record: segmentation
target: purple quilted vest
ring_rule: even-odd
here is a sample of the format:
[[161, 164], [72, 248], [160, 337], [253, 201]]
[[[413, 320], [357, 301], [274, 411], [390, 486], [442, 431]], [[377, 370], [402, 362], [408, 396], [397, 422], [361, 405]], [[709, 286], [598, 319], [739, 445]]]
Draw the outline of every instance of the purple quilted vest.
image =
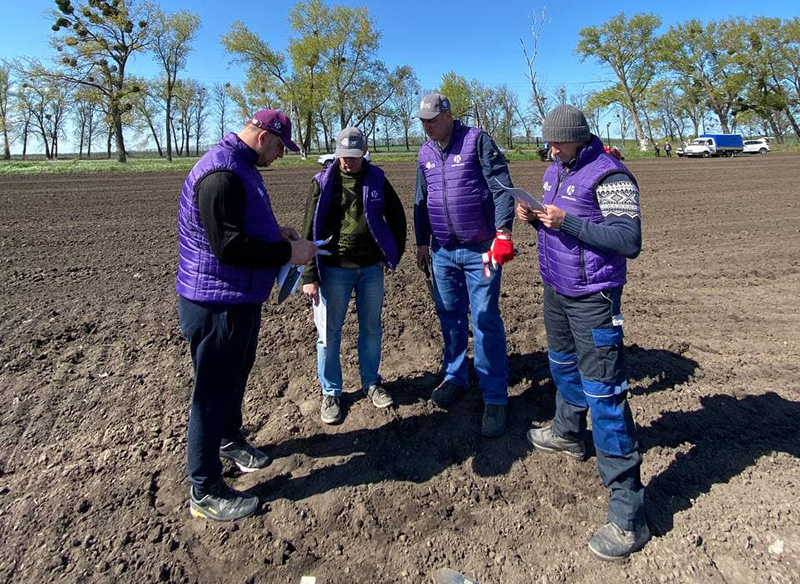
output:
[[254, 269], [220, 263], [211, 250], [201, 221], [195, 193], [195, 185], [209, 173], [220, 170], [228, 170], [236, 174], [243, 184], [246, 194], [244, 233], [266, 241], [279, 241], [281, 237], [278, 224], [274, 216], [267, 191], [261, 174], [256, 166], [257, 154], [234, 133], [229, 133], [197, 162], [186, 179], [180, 197], [178, 219], [179, 241], [179, 262], [176, 285], [176, 292], [185, 298], [200, 302], [235, 304], [242, 303], [262, 303], [268, 298], [277, 274], [278, 268]]
[[446, 151], [442, 153], [435, 141], [427, 141], [421, 147], [419, 153], [419, 164], [427, 183], [427, 207], [433, 235], [441, 246], [472, 244], [491, 239], [495, 236], [495, 216], [494, 201], [483, 174], [481, 163], [477, 151], [477, 139], [482, 130], [465, 126], [456, 119], [451, 139]]
[[[540, 271], [543, 281], [561, 294], [572, 297], [581, 296], [626, 284], [626, 260], [624, 256], [599, 250], [583, 243], [575, 237], [561, 230], [553, 230], [541, 226], [538, 230], [538, 244]], [[543, 176], [543, 200], [545, 204], [553, 204], [585, 221], [601, 224], [604, 219], [594, 193], [595, 187], [607, 176], [614, 173], [625, 173], [635, 182], [634, 178], [624, 165], [612, 156], [604, 152], [602, 143], [594, 134], [589, 143], [579, 150], [575, 167], [559, 182], [563, 166], [557, 161], [552, 163]]]
[[[368, 227], [386, 262], [390, 269], [395, 269], [399, 261], [398, 248], [392, 232], [384, 218], [384, 171], [364, 160], [363, 163], [365, 171], [362, 191], [364, 212]], [[325, 239], [329, 234], [327, 230], [327, 221], [334, 190], [334, 177], [339, 168], [337, 159], [329, 168], [318, 173], [314, 177], [320, 186], [320, 195], [314, 213], [312, 233], [315, 240]], [[319, 269], [320, 259], [317, 255], [316, 261]]]

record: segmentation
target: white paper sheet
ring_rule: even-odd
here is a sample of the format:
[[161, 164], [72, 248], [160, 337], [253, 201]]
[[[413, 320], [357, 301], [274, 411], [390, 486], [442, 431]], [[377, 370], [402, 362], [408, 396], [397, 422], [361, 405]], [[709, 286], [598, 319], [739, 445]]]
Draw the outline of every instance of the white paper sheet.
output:
[[497, 179], [495, 181], [516, 200], [532, 209], [536, 210], [545, 211], [542, 203], [535, 199], [531, 194], [520, 188], [510, 187], [505, 186]]
[[313, 303], [313, 313], [314, 323], [316, 327], [323, 346], [327, 346], [326, 328], [327, 312], [327, 303], [319, 288], [318, 289], [318, 297]]

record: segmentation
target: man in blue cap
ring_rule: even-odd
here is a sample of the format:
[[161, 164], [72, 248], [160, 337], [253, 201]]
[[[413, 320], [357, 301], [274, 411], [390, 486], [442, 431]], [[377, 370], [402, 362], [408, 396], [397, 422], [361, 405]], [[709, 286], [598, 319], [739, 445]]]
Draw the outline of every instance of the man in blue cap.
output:
[[469, 313], [471, 314], [474, 345], [474, 362], [485, 406], [481, 429], [483, 436], [494, 437], [502, 435], [506, 429], [508, 389], [508, 371], [505, 330], [499, 307], [502, 265], [515, 257], [511, 233], [514, 215], [513, 199], [501, 185], [512, 186], [507, 165], [502, 152], [485, 131], [465, 125], [453, 118], [449, 100], [441, 93], [430, 93], [421, 100], [418, 115], [430, 140], [420, 146], [414, 210], [418, 268], [424, 269], [431, 264], [435, 283], [436, 310], [440, 320], [444, 343], [443, 358], [444, 380], [432, 393], [431, 399], [439, 407], [448, 408], [467, 390], [469, 377], [467, 354], [469, 339]]

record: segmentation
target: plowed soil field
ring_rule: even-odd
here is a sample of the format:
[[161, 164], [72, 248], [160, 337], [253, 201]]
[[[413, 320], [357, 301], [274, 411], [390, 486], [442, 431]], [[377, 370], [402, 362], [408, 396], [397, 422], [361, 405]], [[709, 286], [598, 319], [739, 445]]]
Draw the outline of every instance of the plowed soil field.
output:
[[[185, 434], [192, 380], [189, 351], [179, 332], [173, 286], [177, 258], [176, 209], [183, 173], [3, 178], [0, 196], [0, 582], [72, 582], [299, 583], [302, 575], [315, 576], [317, 584], [427, 582], [439, 568], [450, 567], [488, 584], [639, 582], [800, 583], [800, 308], [800, 155], [774, 155], [714, 160], [650, 159], [630, 164], [642, 187], [644, 246], [640, 259], [631, 262], [624, 301], [631, 401], [643, 449], [651, 544], [622, 565], [597, 562], [586, 548], [590, 535], [605, 522], [606, 495], [593, 460], [580, 462], [532, 451], [523, 436], [532, 423], [543, 424], [554, 414], [554, 389], [549, 378], [533, 229], [517, 225], [515, 241], [524, 253], [504, 269], [501, 305], [507, 329], [511, 377], [509, 432], [495, 441], [480, 437], [481, 400], [477, 388], [446, 413], [428, 400], [440, 367], [441, 337], [433, 306], [410, 249], [395, 274], [387, 276], [382, 371], [396, 406], [380, 412], [358, 393], [355, 313], [348, 314], [343, 345], [346, 418], [333, 428], [320, 423], [314, 330], [309, 303], [299, 294], [282, 303], [266, 302], [258, 355], [245, 402], [245, 428], [251, 440], [276, 459], [265, 471], [243, 475], [226, 466], [227, 481], [262, 497], [262, 511], [253, 518], [225, 526], [189, 517], [185, 471]], [[313, 168], [268, 170], [265, 175], [279, 222], [299, 227]], [[384, 165], [411, 217], [414, 164]], [[529, 161], [510, 166], [515, 183], [535, 191], [546, 165]]]

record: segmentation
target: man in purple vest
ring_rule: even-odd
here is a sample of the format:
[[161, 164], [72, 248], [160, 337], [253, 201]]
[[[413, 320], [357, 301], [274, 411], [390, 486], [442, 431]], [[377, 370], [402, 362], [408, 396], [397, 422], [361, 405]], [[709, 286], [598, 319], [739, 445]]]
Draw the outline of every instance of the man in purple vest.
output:
[[180, 197], [178, 221], [179, 239], [179, 263], [176, 286], [180, 327], [190, 346], [195, 377], [188, 428], [187, 451], [191, 515], [221, 521], [231, 521], [252, 515], [258, 509], [258, 497], [229, 488], [223, 479], [221, 458], [231, 460], [242, 472], [251, 472], [269, 465], [269, 456], [249, 444], [242, 434], [242, 403], [247, 380], [254, 362], [261, 319], [261, 306], [270, 294], [279, 267], [289, 262], [299, 266], [308, 262], [316, 254], [316, 246], [289, 227], [280, 227], [276, 221], [259, 167], [265, 167], [283, 155], [284, 147], [299, 150], [291, 139], [291, 123], [285, 114], [276, 110], [261, 110], [250, 119], [239, 134], [229, 133], [197, 162], [186, 179]]
[[493, 140], [481, 129], [468, 127], [452, 117], [449, 99], [437, 92], [423, 97], [418, 115], [430, 140], [420, 146], [414, 210], [418, 268], [425, 270], [431, 263], [435, 282], [434, 292], [436, 308], [443, 334], [443, 358], [444, 380], [432, 393], [432, 402], [446, 409], [467, 389], [469, 377], [467, 355], [469, 340], [468, 312], [471, 313], [474, 344], [474, 363], [485, 405], [481, 431], [484, 436], [495, 437], [502, 435], [506, 428], [506, 415], [508, 372], [505, 331], [499, 308], [501, 265], [515, 257], [511, 235], [514, 211], [513, 199], [500, 185], [512, 186], [507, 165], [503, 155]]
[[314, 177], [306, 209], [303, 233], [308, 239], [317, 240], [332, 239], [324, 248], [329, 254], [308, 263], [303, 275], [303, 293], [315, 303], [315, 318], [325, 318], [317, 343], [318, 376], [322, 387], [321, 421], [327, 424], [339, 423], [342, 416], [340, 400], [343, 384], [340, 357], [341, 333], [351, 296], [355, 289], [359, 331], [358, 352], [362, 391], [378, 409], [393, 405], [393, 399], [381, 382], [379, 371], [382, 337], [382, 309], [384, 294], [384, 266], [394, 271], [405, 249], [406, 237], [406, 218], [401, 202], [382, 170], [363, 159], [368, 143], [359, 129], [351, 127], [342, 129], [338, 136], [334, 164]]
[[588, 412], [592, 419], [592, 433], [599, 469], [604, 485], [610, 489], [608, 523], [591, 538], [588, 548], [603, 560], [620, 560], [644, 546], [650, 537], [643, 510], [644, 492], [640, 476], [641, 460], [635, 426], [626, 398], [627, 382], [623, 355], [621, 297], [626, 278], [626, 259], [637, 257], [641, 249], [641, 227], [639, 193], [636, 179], [620, 161], [604, 151], [600, 138], [591, 134], [584, 113], [570, 105], [560, 105], [548, 114], [542, 125], [543, 139], [549, 143], [554, 160], [543, 177], [544, 212], [517, 205], [518, 218], [537, 227], [540, 272], [544, 283], [544, 319], [547, 336], [551, 375], [557, 389], [555, 417], [549, 427], [529, 430], [526, 437], [538, 451], [559, 452], [579, 460], [586, 458], [585, 438]]

